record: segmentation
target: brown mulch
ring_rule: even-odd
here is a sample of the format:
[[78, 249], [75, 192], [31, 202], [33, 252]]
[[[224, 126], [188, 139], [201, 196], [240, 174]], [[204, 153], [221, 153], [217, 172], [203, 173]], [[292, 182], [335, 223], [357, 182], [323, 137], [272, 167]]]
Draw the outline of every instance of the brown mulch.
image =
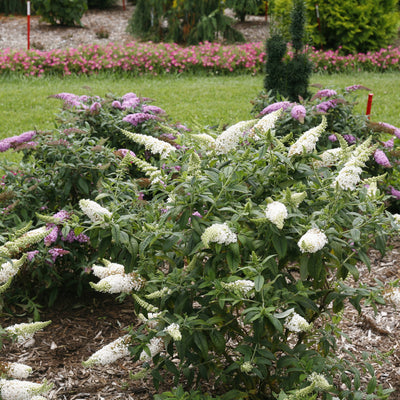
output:
[[[93, 293], [93, 298], [84, 301], [77, 299], [75, 301], [65, 300], [49, 310], [44, 311], [41, 316], [42, 321], [51, 320], [52, 324], [35, 335], [35, 342], [28, 347], [21, 347], [9, 342], [5, 343], [0, 356], [0, 361], [9, 361], [20, 362], [30, 365], [34, 371], [29, 380], [41, 382], [46, 379], [54, 384], [48, 399], [68, 400], [95, 399], [111, 400], [120, 399], [151, 400], [156, 392], [149, 377], [139, 380], [132, 380], [131, 375], [141, 370], [141, 364], [134, 362], [127, 357], [105, 367], [84, 368], [81, 363], [100, 348], [126, 333], [127, 328], [137, 326], [132, 299], [126, 298], [121, 304], [112, 296]], [[350, 340], [339, 340], [339, 355], [346, 357], [346, 351], [351, 351], [359, 361], [364, 351], [374, 355], [371, 362], [375, 369], [378, 383], [396, 390], [389, 399], [396, 400], [400, 399], [400, 321], [398, 311], [390, 304], [378, 306], [378, 311], [376, 315], [371, 307], [363, 306], [363, 316], [359, 316], [352, 306], [346, 306], [340, 326]], [[350, 284], [373, 286], [377, 284], [376, 279], [386, 284], [399, 278], [398, 261], [400, 257], [400, 241], [395, 241], [391, 250], [382, 258], [379, 252], [372, 251], [370, 255], [372, 267], [370, 272], [365, 266], [360, 265], [360, 280], [356, 283], [349, 279]], [[4, 327], [21, 322], [27, 322], [29, 316], [15, 317], [4, 315], [0, 319], [0, 325]], [[160, 390], [169, 390], [172, 384], [166, 382]], [[369, 377], [366, 373], [360, 381], [366, 384]]]

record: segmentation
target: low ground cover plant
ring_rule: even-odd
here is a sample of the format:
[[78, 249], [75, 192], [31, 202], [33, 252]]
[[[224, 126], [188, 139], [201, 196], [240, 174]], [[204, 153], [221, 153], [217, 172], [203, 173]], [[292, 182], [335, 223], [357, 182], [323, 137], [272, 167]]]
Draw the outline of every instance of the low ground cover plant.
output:
[[[341, 334], [337, 326], [345, 303], [350, 302], [360, 313], [363, 303], [378, 307], [381, 302], [397, 301], [398, 290], [394, 283], [378, 283], [375, 287], [351, 286], [347, 280], [350, 276], [357, 280], [359, 262], [369, 265], [368, 252], [373, 247], [385, 253], [387, 238], [399, 230], [399, 215], [388, 212], [386, 202], [392, 198], [381, 182], [394, 176], [394, 169], [385, 169], [386, 177], [381, 175], [383, 142], [396, 141], [397, 127], [376, 137], [365, 119], [352, 114], [351, 93], [362, 89], [357, 85], [342, 92], [321, 89], [309, 103], [278, 102], [266, 94], [257, 99], [253, 117], [230, 126], [189, 130], [168, 120], [161, 109], [132, 93], [106, 99], [61, 93], [54, 97], [64, 101], [64, 110], [60, 113], [58, 130], [45, 134], [29, 133], [0, 142], [5, 150], [17, 147], [26, 154], [22, 171], [11, 170], [2, 188], [5, 210], [10, 189], [22, 203], [29, 185], [37, 186], [37, 202], [18, 209], [18, 204], [3, 214], [1, 244], [4, 261], [0, 272], [10, 271], [1, 283], [9, 288], [2, 296], [31, 295], [21, 283], [28, 279], [57, 291], [62, 284], [75, 280], [86, 294], [91, 290], [133, 297], [136, 303], [133, 318], [139, 318], [143, 325], [101, 349], [84, 362], [86, 366], [103, 365], [125, 355], [133, 357], [144, 366], [140, 376], [150, 373], [156, 387], [165, 376], [172, 376], [176, 385], [183, 382], [185, 386], [160, 397], [189, 396], [185, 391], [209, 381], [220, 398], [330, 398], [385, 397], [389, 392], [377, 385], [373, 369], [367, 361], [361, 367], [335, 356], [336, 341]], [[66, 178], [54, 179], [53, 173], [64, 169], [78, 173], [69, 185]], [[54, 195], [56, 184], [70, 186], [69, 194]], [[367, 373], [371, 376], [368, 386], [362, 386], [359, 377]], [[34, 244], [26, 235], [35, 225], [37, 229]], [[193, 391], [200, 399], [209, 395]]]
[[[7, 49], [0, 51], [0, 74], [20, 74], [31, 76], [84, 74], [97, 74], [101, 72], [124, 73], [135, 75], [149, 74], [156, 75], [190, 73], [222, 74], [243, 73], [255, 74], [263, 72], [266, 59], [265, 45], [261, 42], [232, 45], [226, 45], [206, 42], [197, 46], [182, 47], [172, 43], [147, 43], [133, 42], [127, 45], [109, 44], [105, 46], [93, 45], [73, 49], [45, 51], [36, 50], [24, 51]], [[399, 71], [400, 47], [389, 47], [373, 52], [342, 55], [340, 49], [333, 51], [325, 51], [311, 48], [305, 49], [312, 64], [314, 73], [324, 72], [329, 73], [370, 71], [374, 72]], [[288, 59], [293, 57], [293, 50], [289, 48], [287, 54]]]

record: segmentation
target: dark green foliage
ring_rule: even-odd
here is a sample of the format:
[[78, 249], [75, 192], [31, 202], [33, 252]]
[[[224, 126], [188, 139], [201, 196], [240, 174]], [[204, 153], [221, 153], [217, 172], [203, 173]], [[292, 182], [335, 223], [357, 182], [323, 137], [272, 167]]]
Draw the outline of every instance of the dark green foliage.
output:
[[156, 23], [158, 19], [158, 15], [157, 10], [154, 6], [155, 4], [155, 0], [137, 0], [136, 8], [129, 22], [128, 31], [134, 35], [142, 38], [143, 39], [148, 39], [151, 37], [155, 40], [162, 40], [162, 35], [160, 30]]
[[287, 95], [289, 99], [295, 101], [299, 101], [299, 96], [304, 98], [309, 96], [308, 89], [309, 78], [312, 72], [312, 63], [308, 59], [307, 54], [298, 54], [292, 59], [288, 61], [286, 65], [287, 79]]
[[266, 47], [267, 58], [266, 67], [266, 76], [264, 82], [264, 86], [267, 91], [271, 90], [273, 95], [276, 96], [280, 93], [286, 93], [286, 64], [282, 61], [286, 53], [286, 43], [281, 35], [275, 35], [267, 40]]
[[291, 15], [291, 23], [290, 28], [291, 40], [294, 52], [293, 58], [285, 60], [286, 46], [283, 36], [279, 35], [275, 35], [267, 40], [267, 50], [266, 77], [264, 83], [264, 88], [275, 96], [280, 95], [288, 98], [293, 101], [298, 101], [299, 96], [303, 98], [308, 97], [308, 87], [309, 81], [312, 71], [312, 64], [307, 55], [303, 53], [303, 45], [305, 33], [305, 8], [303, 0], [295, 0]]
[[88, 0], [88, 8], [91, 9], [107, 9], [112, 7], [116, 5], [117, 4], [117, 0]]
[[292, 41], [292, 45], [294, 49], [294, 57], [287, 62], [287, 94], [289, 98], [294, 101], [297, 101], [299, 96], [303, 97], [303, 98], [308, 96], [308, 87], [309, 81], [312, 71], [312, 64], [307, 55], [303, 53], [303, 46], [305, 34], [305, 24], [306, 20], [305, 15], [305, 5], [303, 0], [295, 0], [291, 16], [292, 22], [291, 20], [290, 30]]
[[86, 0], [32, 0], [32, 9], [45, 20], [53, 25], [74, 26], [81, 25], [81, 19], [83, 15], [87, 10], [88, 6]]
[[179, 1], [173, 2], [166, 0], [138, 0], [135, 10], [128, 26], [128, 31], [134, 35], [144, 40], [165, 41], [188, 44], [195, 44], [206, 41], [213, 41], [220, 37], [222, 37], [230, 42], [244, 41], [243, 35], [232, 27], [233, 20], [224, 14], [224, 7], [220, 0], [203, 1]]
[[27, 9], [26, 2], [25, 0], [1, 0], [0, 3], [0, 13], [5, 13], [6, 15], [11, 14], [26, 14]]
[[397, 0], [327, 0], [319, 3], [319, 9], [321, 28], [321, 32], [319, 31], [315, 8], [315, 1], [307, 0], [307, 7], [310, 25], [309, 27], [313, 42], [317, 46], [329, 49], [336, 49], [341, 48], [346, 53], [351, 53], [375, 51], [392, 43], [397, 33], [399, 25], [398, 9]]
[[226, 6], [234, 11], [236, 16], [241, 22], [245, 21], [246, 15], [253, 15], [257, 14], [260, 7], [264, 4], [264, 0], [226, 0]]

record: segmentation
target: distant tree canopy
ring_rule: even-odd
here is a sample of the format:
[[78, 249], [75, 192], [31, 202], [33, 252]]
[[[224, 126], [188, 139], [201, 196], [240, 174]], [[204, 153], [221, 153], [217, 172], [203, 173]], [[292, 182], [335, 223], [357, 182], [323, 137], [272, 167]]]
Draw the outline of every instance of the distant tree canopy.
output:
[[144, 40], [165, 41], [172, 41], [178, 43], [191, 44], [195, 44], [206, 41], [214, 41], [219, 38], [223, 38], [228, 42], [237, 42], [244, 41], [243, 35], [232, 27], [233, 19], [224, 14], [225, 6], [225, 2], [221, 0], [137, 0], [136, 7], [128, 26], [128, 30], [134, 35]]

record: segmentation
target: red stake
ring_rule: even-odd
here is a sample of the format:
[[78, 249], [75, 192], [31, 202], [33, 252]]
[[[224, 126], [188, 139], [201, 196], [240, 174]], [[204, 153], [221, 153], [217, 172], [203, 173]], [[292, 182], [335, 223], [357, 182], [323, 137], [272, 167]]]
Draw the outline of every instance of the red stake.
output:
[[27, 49], [30, 50], [30, 16], [31, 12], [30, 11], [30, 1], [28, 0], [27, 3]]
[[268, 22], [268, 0], [266, 0], [265, 3], [265, 21]]
[[125, 0], [123, 0], [123, 11], [127, 10], [126, 9]]
[[367, 105], [366, 114], [369, 120], [370, 118], [372, 103], [373, 93], [370, 93], [368, 96], [368, 100]]

